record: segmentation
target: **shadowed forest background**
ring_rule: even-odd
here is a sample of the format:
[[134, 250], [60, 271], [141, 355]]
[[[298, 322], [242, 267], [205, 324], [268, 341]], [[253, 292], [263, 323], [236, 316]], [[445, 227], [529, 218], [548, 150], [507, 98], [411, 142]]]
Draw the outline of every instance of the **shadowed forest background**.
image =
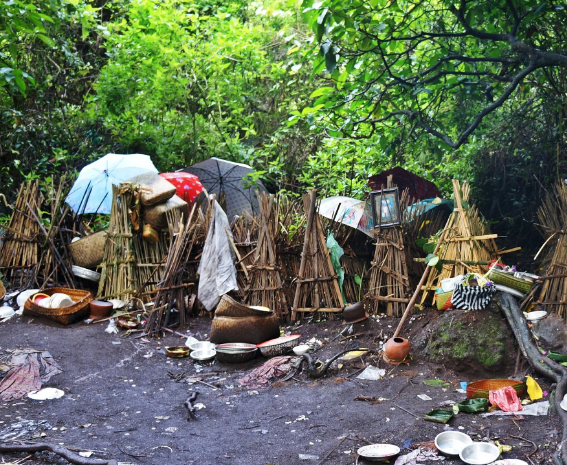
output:
[[[77, 170], [105, 153], [147, 153], [160, 171], [172, 171], [214, 156], [251, 165], [269, 189], [299, 194], [315, 186], [321, 195], [345, 195], [362, 199], [368, 191], [366, 177], [398, 165], [434, 181], [444, 194], [451, 195], [451, 178], [470, 181], [473, 199], [497, 233], [524, 247], [524, 259], [542, 243], [533, 223], [545, 189], [567, 176], [565, 129], [567, 106], [567, 14], [563, 5], [538, 1], [413, 1], [326, 2], [298, 1], [128, 1], [40, 0], [30, 3], [11, 0], [0, 4], [0, 187], [11, 202], [22, 180], [47, 180], [64, 172]], [[465, 134], [476, 116], [494, 103], [494, 107], [469, 134]]]

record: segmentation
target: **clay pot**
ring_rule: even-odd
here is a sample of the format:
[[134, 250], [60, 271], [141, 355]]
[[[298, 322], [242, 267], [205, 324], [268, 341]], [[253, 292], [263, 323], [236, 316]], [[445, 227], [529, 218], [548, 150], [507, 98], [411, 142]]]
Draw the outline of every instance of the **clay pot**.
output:
[[113, 309], [113, 304], [109, 302], [94, 300], [90, 302], [90, 313], [91, 311], [90, 319], [98, 319], [108, 317], [111, 313]]
[[368, 317], [364, 308], [364, 304], [362, 302], [358, 302], [351, 305], [345, 307], [343, 313], [343, 317], [346, 323], [355, 323], [367, 319]]
[[390, 364], [397, 365], [401, 363], [407, 363], [407, 359], [410, 351], [410, 344], [408, 340], [400, 337], [389, 338], [384, 347], [384, 353], [383, 358], [386, 362]]

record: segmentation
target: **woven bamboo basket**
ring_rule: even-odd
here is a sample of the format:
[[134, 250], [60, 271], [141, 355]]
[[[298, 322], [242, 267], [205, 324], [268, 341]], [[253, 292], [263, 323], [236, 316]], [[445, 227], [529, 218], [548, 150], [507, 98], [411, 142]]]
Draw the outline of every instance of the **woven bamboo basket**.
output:
[[494, 391], [507, 386], [510, 386], [514, 388], [519, 397], [523, 396], [525, 392], [525, 384], [519, 381], [510, 379], [492, 379], [488, 380], [482, 380], [476, 381], [467, 385], [467, 399], [480, 398], [489, 398], [489, 391]]
[[24, 315], [33, 316], [42, 316], [53, 320], [65, 325], [73, 323], [89, 315], [89, 304], [93, 299], [93, 295], [88, 291], [64, 288], [52, 288], [41, 291], [50, 296], [56, 293], [63, 293], [69, 296], [75, 303], [74, 305], [62, 308], [52, 309], [42, 307], [34, 303], [28, 298], [24, 306]]
[[147, 207], [156, 205], [165, 202], [175, 195], [176, 191], [176, 187], [165, 179], [156, 174], [150, 173], [146, 173], [131, 178], [127, 181], [129, 182], [141, 185], [140, 196], [142, 205]]
[[104, 255], [104, 247], [106, 240], [107, 231], [99, 231], [99, 232], [92, 234], [70, 244], [69, 249], [71, 253], [74, 264], [80, 267], [90, 269], [95, 269], [103, 261]]
[[453, 304], [452, 306], [451, 298], [453, 294], [453, 290], [448, 292], [437, 293], [435, 294], [437, 309], [440, 310], [446, 310], [452, 308]]
[[6, 293], [6, 290], [2, 282], [0, 280], [0, 299], [1, 301], [4, 297]]
[[167, 212], [175, 210], [179, 210], [181, 212], [187, 212], [188, 204], [178, 196], [174, 195], [164, 203], [149, 207], [144, 209], [144, 221], [159, 230], [168, 229]]
[[217, 316], [229, 317], [264, 316], [270, 316], [274, 313], [271, 311], [264, 311], [255, 309], [236, 301], [227, 295], [223, 295], [216, 309], [215, 314]]
[[517, 278], [510, 274], [491, 268], [487, 274], [487, 278], [497, 284], [504, 285], [527, 294], [533, 289], [534, 283], [531, 281], [525, 279]]

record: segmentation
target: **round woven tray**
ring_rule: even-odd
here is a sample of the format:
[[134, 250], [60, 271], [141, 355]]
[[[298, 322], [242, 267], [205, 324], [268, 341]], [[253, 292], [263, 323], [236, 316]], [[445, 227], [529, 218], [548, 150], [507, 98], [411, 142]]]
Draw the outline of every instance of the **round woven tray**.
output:
[[489, 398], [489, 391], [494, 391], [507, 386], [512, 386], [520, 397], [524, 395], [525, 391], [525, 385], [520, 381], [509, 379], [492, 379], [490, 380], [482, 380], [476, 381], [467, 385], [467, 399], [480, 398]]
[[24, 315], [41, 316], [51, 319], [66, 325], [72, 323], [88, 316], [89, 314], [89, 304], [93, 299], [93, 295], [88, 291], [64, 288], [52, 288], [41, 291], [50, 296], [56, 293], [63, 293], [69, 296], [75, 303], [74, 305], [67, 307], [53, 309], [41, 307], [31, 301], [31, 296], [26, 301], [24, 307]]

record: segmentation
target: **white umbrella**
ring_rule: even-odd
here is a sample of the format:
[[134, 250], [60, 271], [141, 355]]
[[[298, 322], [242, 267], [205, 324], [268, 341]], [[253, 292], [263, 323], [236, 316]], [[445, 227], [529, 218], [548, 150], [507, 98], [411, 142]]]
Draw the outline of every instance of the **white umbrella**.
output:
[[135, 176], [147, 173], [158, 173], [149, 156], [140, 154], [124, 155], [108, 154], [83, 168], [66, 199], [66, 203], [77, 213], [93, 213], [110, 214], [112, 201], [112, 185], [117, 185]]
[[319, 214], [327, 218], [331, 219], [335, 218], [335, 221], [339, 222], [356, 229], [360, 230], [370, 237], [374, 237], [370, 231], [373, 226], [372, 214], [370, 205], [365, 201], [342, 196], [333, 196], [321, 200], [319, 208]]

